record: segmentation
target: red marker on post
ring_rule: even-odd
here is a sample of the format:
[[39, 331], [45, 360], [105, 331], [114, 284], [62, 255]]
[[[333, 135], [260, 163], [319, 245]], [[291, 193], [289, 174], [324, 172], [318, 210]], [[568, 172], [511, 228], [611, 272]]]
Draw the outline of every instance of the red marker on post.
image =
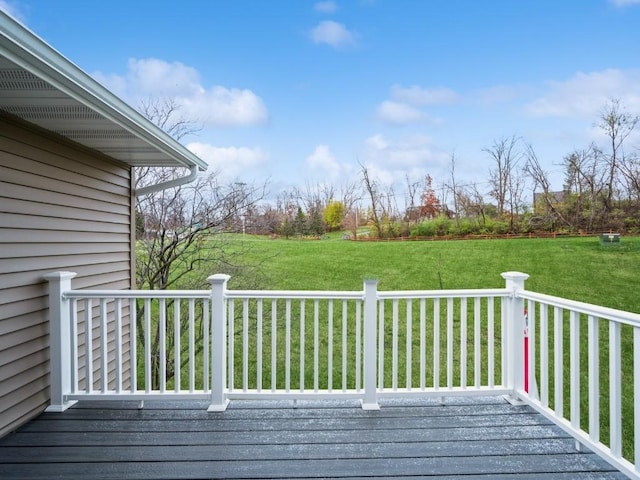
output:
[[525, 392], [529, 393], [529, 375], [528, 368], [529, 358], [528, 360], [529, 352], [529, 346], [528, 323], [528, 314], [526, 306], [524, 309], [524, 386]]

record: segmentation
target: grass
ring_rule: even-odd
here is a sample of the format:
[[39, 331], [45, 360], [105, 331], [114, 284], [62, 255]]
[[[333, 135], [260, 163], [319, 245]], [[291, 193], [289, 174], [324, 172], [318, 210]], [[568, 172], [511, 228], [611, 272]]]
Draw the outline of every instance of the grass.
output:
[[[267, 279], [262, 288], [273, 289], [360, 290], [364, 278], [378, 278], [380, 290], [392, 290], [474, 288], [492, 288], [505, 286], [500, 273], [507, 271], [520, 271], [531, 275], [525, 286], [530, 290], [634, 312], [640, 313], [640, 299], [634, 287], [640, 278], [640, 237], [624, 237], [620, 244], [603, 245], [595, 237], [457, 241], [355, 242], [341, 240], [335, 237], [325, 240], [272, 240], [260, 237], [244, 237], [233, 241], [253, 244], [252, 252], [247, 257], [248, 261], [262, 260]], [[231, 288], [244, 288], [232, 279]], [[202, 272], [207, 274], [220, 272]]]

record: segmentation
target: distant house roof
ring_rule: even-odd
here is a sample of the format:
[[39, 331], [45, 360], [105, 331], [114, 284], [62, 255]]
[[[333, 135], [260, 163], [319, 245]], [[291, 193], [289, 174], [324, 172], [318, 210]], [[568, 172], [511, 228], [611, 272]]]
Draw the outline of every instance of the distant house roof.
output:
[[206, 163], [92, 78], [28, 29], [0, 9], [0, 109], [85, 146], [96, 150], [132, 166], [184, 166], [192, 169], [206, 170]]

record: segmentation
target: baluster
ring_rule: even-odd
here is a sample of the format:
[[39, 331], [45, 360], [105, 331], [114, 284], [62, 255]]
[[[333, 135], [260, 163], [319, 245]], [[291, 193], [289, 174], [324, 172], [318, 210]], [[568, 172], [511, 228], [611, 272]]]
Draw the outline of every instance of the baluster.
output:
[[176, 297], [173, 301], [173, 315], [174, 337], [174, 390], [177, 394], [181, 389], [181, 325], [180, 321], [181, 311], [180, 299]]
[[407, 298], [406, 305], [406, 388], [410, 391], [412, 387], [412, 351], [413, 347], [412, 340], [412, 300]]
[[188, 305], [189, 321], [188, 327], [189, 331], [189, 390], [192, 394], [195, 390], [195, 299], [189, 299]]
[[121, 393], [123, 381], [123, 365], [122, 344], [123, 340], [122, 335], [122, 299], [119, 298], [115, 300], [115, 389], [116, 393]]
[[621, 338], [620, 334], [621, 328], [620, 323], [609, 320], [609, 390], [610, 396], [609, 400], [610, 408], [609, 416], [610, 420], [610, 445], [611, 453], [614, 457], [619, 458], [622, 452], [622, 438], [621, 419], [622, 415], [621, 400], [622, 396], [621, 379]]
[[440, 380], [440, 310], [440, 299], [435, 297], [433, 308], [434, 306], [433, 330], [434, 328], [433, 339], [433, 386], [435, 390], [439, 390]]
[[70, 303], [71, 325], [70, 323], [71, 346], [70, 369], [71, 380], [70, 385], [72, 393], [78, 393], [79, 378], [78, 380], [79, 372], [79, 366], [78, 361], [79, 357], [78, 338], [78, 299], [73, 299]]
[[203, 332], [202, 336], [203, 346], [203, 391], [208, 392], [210, 388], [209, 382], [210, 374], [209, 370], [210, 366], [210, 343], [211, 339], [210, 332], [210, 307], [209, 302], [206, 298], [202, 303], [203, 321]]
[[106, 393], [108, 390], [108, 310], [107, 299], [101, 299], [100, 304], [100, 367], [101, 393]]
[[272, 298], [271, 307], [271, 367], [271, 391], [275, 392], [277, 388], [277, 355], [276, 357], [277, 349], [277, 300]]
[[488, 346], [487, 350], [488, 362], [488, 385], [491, 389], [495, 387], [495, 308], [494, 297], [487, 297], [487, 342]]
[[474, 365], [474, 386], [478, 389], [482, 384], [482, 353], [481, 340], [482, 336], [481, 329], [481, 297], [474, 297], [474, 351], [473, 355]]
[[379, 300], [378, 305], [378, 345], [377, 349], [378, 353], [378, 390], [384, 390], [384, 375], [385, 367], [384, 369], [385, 346], [385, 323], [384, 300]]
[[[573, 429], [580, 430], [580, 334], [580, 318], [578, 312], [572, 310], [570, 313], [570, 390], [571, 394], [570, 401], [570, 422]], [[575, 446], [580, 447], [577, 441]]]
[[328, 340], [327, 365], [327, 388], [330, 393], [333, 388], [333, 321], [333, 300], [328, 300]]
[[447, 386], [450, 390], [453, 386], [453, 342], [454, 338], [453, 327], [453, 298], [449, 297], [447, 300], [447, 331], [446, 335], [447, 347]]
[[588, 362], [589, 406], [589, 439], [594, 442], [599, 442], [600, 438], [600, 368], [599, 353], [600, 349], [599, 330], [599, 319], [595, 316], [589, 314], [588, 321]]
[[257, 304], [257, 324], [256, 347], [256, 360], [257, 366], [256, 379], [257, 391], [261, 392], [263, 388], [263, 380], [262, 376], [263, 366], [263, 299], [259, 298]]
[[300, 392], [304, 392], [305, 388], [305, 352], [306, 354], [305, 345], [305, 316], [306, 312], [305, 307], [305, 300], [301, 298], [300, 303], [300, 345], [299, 350], [300, 354], [299, 381], [299, 386]]
[[145, 320], [144, 344], [145, 366], [145, 392], [150, 393], [152, 388], [151, 369], [152, 360], [151, 343], [151, 299], [145, 297], [144, 303], [145, 307], [144, 322]]
[[633, 329], [633, 346], [634, 344], [633, 369], [634, 397], [634, 432], [635, 472], [640, 474], [640, 327], [634, 326]]
[[233, 392], [235, 385], [235, 299], [228, 299], [227, 324], [228, 333], [227, 337], [228, 341], [227, 354], [227, 375], [228, 389], [229, 393]]
[[129, 305], [130, 315], [129, 320], [130, 336], [129, 341], [130, 383], [130, 392], [134, 394], [137, 390], [137, 367], [138, 369], [137, 360], [137, 301], [134, 299], [129, 299]]
[[425, 391], [426, 371], [426, 346], [427, 342], [426, 335], [426, 299], [421, 297], [419, 304], [420, 314], [420, 338], [419, 342], [420, 354], [420, 390]]
[[355, 306], [356, 310], [355, 321], [355, 388], [357, 392], [361, 392], [362, 382], [361, 373], [362, 359], [362, 324], [361, 326], [362, 318], [362, 302], [357, 299]]
[[85, 385], [87, 394], [93, 391], [93, 334], [93, 306], [92, 299], [87, 299], [85, 306]]
[[540, 329], [540, 400], [543, 407], [548, 408], [549, 404], [549, 381], [548, 377], [549, 365], [549, 357], [548, 316], [548, 306], [545, 304], [541, 304], [539, 309]]
[[242, 353], [242, 364], [243, 392], [246, 392], [248, 389], [248, 384], [249, 348], [249, 328], [248, 324], [249, 318], [249, 299], [244, 298], [242, 303], [243, 307], [243, 316], [242, 339], [243, 352]]
[[285, 389], [288, 394], [290, 391], [290, 383], [291, 373], [290, 369], [291, 357], [291, 299], [286, 299], [285, 304]]
[[460, 385], [462, 389], [466, 389], [467, 385], [467, 298], [461, 298], [460, 301]]
[[342, 304], [342, 372], [341, 376], [342, 380], [342, 390], [344, 393], [347, 389], [347, 339], [348, 331], [347, 327], [348, 311], [347, 307], [348, 307], [347, 301], [343, 299]]
[[313, 336], [314, 340], [314, 351], [313, 355], [314, 361], [314, 365], [313, 369], [314, 375], [314, 392], [318, 392], [319, 386], [319, 302], [316, 298], [314, 301], [314, 332]]
[[392, 387], [393, 391], [397, 391], [398, 385], [398, 299], [394, 299], [392, 302]]
[[563, 418], [563, 397], [564, 377], [563, 354], [563, 310], [558, 307], [554, 307], [554, 381], [554, 401], [555, 403], [554, 408], [556, 416]]

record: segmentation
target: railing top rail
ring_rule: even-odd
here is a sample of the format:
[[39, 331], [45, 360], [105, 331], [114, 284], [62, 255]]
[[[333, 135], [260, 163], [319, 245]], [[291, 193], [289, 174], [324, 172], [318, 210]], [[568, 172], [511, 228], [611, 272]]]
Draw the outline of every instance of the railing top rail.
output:
[[360, 300], [364, 299], [364, 291], [327, 291], [283, 290], [229, 290], [224, 293], [227, 298], [244, 299], [309, 299], [313, 300], [317, 299], [338, 300]]
[[591, 304], [540, 293], [525, 290], [518, 293], [521, 298], [535, 301], [547, 304], [555, 307], [559, 307], [579, 312], [584, 314], [606, 319], [640, 328], [640, 314], [615, 309]]
[[62, 293], [63, 297], [69, 299], [111, 299], [120, 298], [118, 299], [157, 298], [206, 299], [210, 298], [211, 290], [69, 290]]
[[423, 290], [401, 291], [377, 291], [378, 299], [403, 299], [440, 298], [457, 298], [464, 297], [468, 298], [479, 297], [502, 297], [512, 295], [512, 290], [504, 288], [497, 288], [495, 289], [462, 289], [440, 290]]
[[[125, 299], [168, 298], [195, 299], [205, 299], [211, 296], [211, 290], [68, 290], [63, 293], [64, 298], [71, 299], [112, 299], [116, 298]], [[364, 291], [325, 291], [303, 290], [225, 290], [225, 297], [239, 299], [293, 299], [364, 300]], [[500, 297], [512, 294], [511, 290], [503, 289], [463, 289], [441, 290], [381, 291], [376, 292], [379, 300], [419, 298]]]

